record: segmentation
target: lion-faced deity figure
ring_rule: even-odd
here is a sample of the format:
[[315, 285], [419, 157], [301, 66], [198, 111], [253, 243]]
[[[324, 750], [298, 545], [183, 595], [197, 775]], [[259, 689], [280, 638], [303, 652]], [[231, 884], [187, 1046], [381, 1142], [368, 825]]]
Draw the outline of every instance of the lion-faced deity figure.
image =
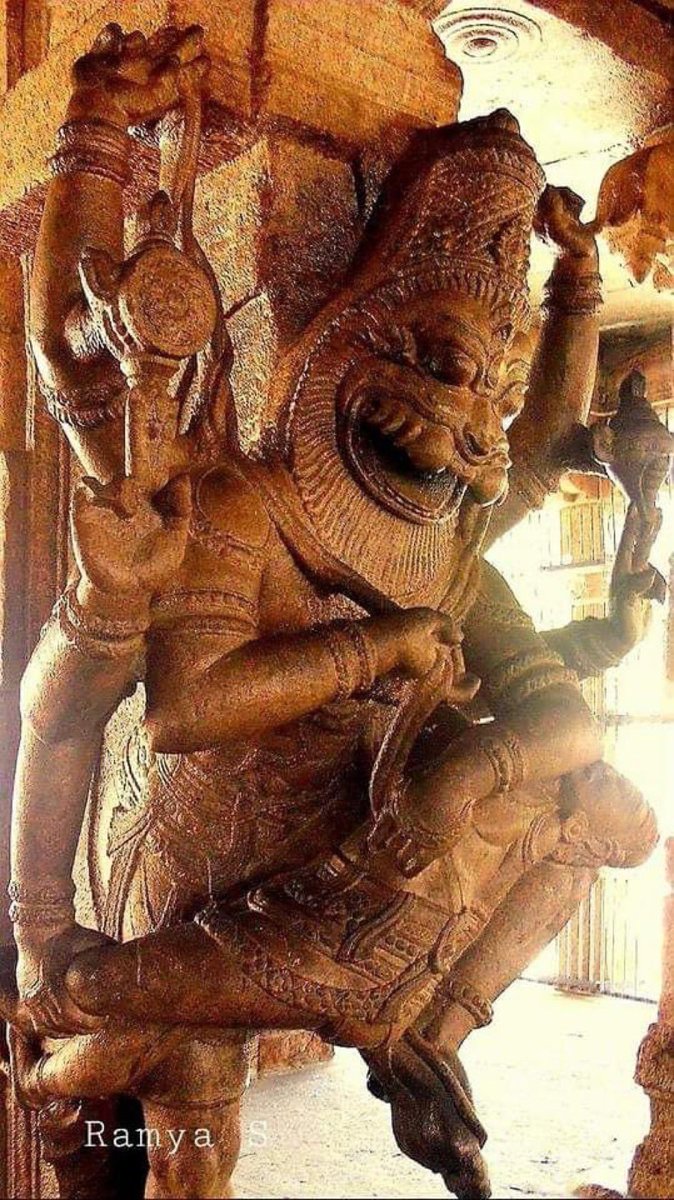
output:
[[[14, 1052], [25, 1095], [37, 1103], [105, 1088], [138, 1094], [154, 1129], [197, 1123], [215, 1130], [219, 1150], [207, 1157], [149, 1149], [151, 1195], [224, 1194], [237, 1153], [245, 1032], [249, 1028], [308, 1028], [364, 1052], [402, 1149], [442, 1176], [458, 1196], [488, 1196], [481, 1129], [456, 1052], [467, 1033], [490, 1019], [492, 1001], [566, 920], [603, 863], [639, 862], [655, 838], [651, 812], [603, 766], [596, 729], [577, 685], [582, 664], [574, 634], [557, 643], [538, 633], [481, 552], [491, 511], [506, 500], [510, 464], [508, 429], [522, 405], [522, 386], [509, 373], [509, 349], [526, 325], [529, 245], [543, 185], [543, 173], [508, 112], [417, 134], [385, 183], [348, 279], [287, 354], [270, 400], [282, 419], [277, 442], [254, 462], [229, 442], [209, 464], [185, 457], [186, 431], [157, 412], [175, 403], [179, 357], [139, 345], [115, 287], [128, 286], [128, 264], [109, 264], [98, 292], [79, 252], [100, 237], [92, 218], [104, 201], [120, 227], [125, 137], [117, 87], [109, 121], [102, 84], [91, 120], [76, 97], [45, 210], [34, 285], [35, 341], [46, 392], [73, 445], [95, 475], [75, 496], [73, 530], [78, 570], [35, 652], [25, 683], [24, 727], [14, 817], [14, 895], [21, 1003], [39, 1034], [62, 1039], [37, 1061]], [[139, 680], [147, 686], [145, 729], [152, 749], [145, 801], [114, 828], [112, 878], [105, 924], [117, 941], [82, 932], [73, 920], [71, 872], [89, 784], [109, 715]], [[598, 283], [592, 249], [561, 260], [549, 292], [557, 368], [595, 317]], [[99, 337], [67, 344], [73, 321], [50, 274], [50, 256], [67, 265], [68, 278]], [[177, 31], [141, 47], [113, 30], [100, 51], [105, 79], [115, 56], [168, 53]], [[147, 411], [155, 424], [135, 439], [123, 479], [121, 409], [126, 399], [128, 429]], [[154, 445], [153, 469], [134, 475], [136, 447]], [[156, 431], [172, 427], [178, 454], [156, 446]], [[206, 395], [191, 432], [203, 433], [212, 415]], [[87, 87], [98, 69], [90, 55]]]
[[505, 496], [509, 463], [506, 429], [516, 414], [512, 392], [504, 386], [504, 360], [513, 336], [528, 321], [527, 274], [533, 218], [544, 178], [511, 115], [503, 113], [420, 135], [387, 181], [354, 267], [349, 289], [320, 315], [301, 343], [311, 345], [289, 408], [283, 451], [304, 515], [324, 554], [393, 602], [408, 605], [450, 583], [461, 540], [455, 536], [460, 509], [491, 506]]

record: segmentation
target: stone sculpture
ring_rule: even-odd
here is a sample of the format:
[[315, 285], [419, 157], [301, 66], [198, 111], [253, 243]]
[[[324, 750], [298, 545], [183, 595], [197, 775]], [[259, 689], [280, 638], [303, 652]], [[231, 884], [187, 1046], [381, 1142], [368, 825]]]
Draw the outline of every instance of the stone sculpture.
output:
[[[14, 803], [11, 900], [18, 952], [18, 1000], [6, 993], [16, 1085], [27, 1104], [128, 1092], [140, 1098], [153, 1129], [209, 1127], [214, 1149], [149, 1150], [148, 1196], [224, 1196], [236, 1159], [247, 1028], [300, 1028], [361, 1050], [403, 1151], [443, 1177], [456, 1196], [489, 1196], [481, 1126], [457, 1052], [467, 1033], [491, 1020], [492, 1002], [567, 920], [603, 865], [634, 866], [647, 856], [657, 837], [652, 813], [636, 789], [602, 762], [599, 736], [579, 689], [578, 679], [617, 663], [643, 633], [649, 603], [663, 588], [647, 558], [657, 529], [655, 497], [672, 444], [644, 404], [627, 405], [614, 429], [585, 427], [596, 362], [600, 292], [596, 248], [573, 193], [547, 188], [532, 151], [508, 112], [414, 135], [385, 183], [347, 279], [298, 338], [274, 383], [279, 435], [254, 461], [240, 450], [228, 381], [231, 352], [214, 277], [190, 229], [201, 93], [208, 66], [199, 29], [161, 31], [150, 39], [109, 26], [75, 69], [72, 101], [59, 136], [36, 256], [32, 292], [33, 345], [45, 395], [87, 474], [73, 497], [72, 526], [76, 570], [36, 649], [24, 681], [22, 738]], [[488, 543], [543, 500], [569, 466], [616, 476], [631, 496], [608, 618], [540, 634], [483, 553]], [[108, 923], [116, 938], [75, 925], [71, 869], [106, 720], [141, 680], [147, 689], [146, 725], [153, 749], [146, 804], [117, 831]], [[141, 213], [131, 253], [122, 245], [129, 128], [177, 109], [185, 111], [184, 143], [168, 184]], [[526, 278], [532, 229], [558, 248], [541, 336], [528, 383], [516, 348], [529, 320]]]

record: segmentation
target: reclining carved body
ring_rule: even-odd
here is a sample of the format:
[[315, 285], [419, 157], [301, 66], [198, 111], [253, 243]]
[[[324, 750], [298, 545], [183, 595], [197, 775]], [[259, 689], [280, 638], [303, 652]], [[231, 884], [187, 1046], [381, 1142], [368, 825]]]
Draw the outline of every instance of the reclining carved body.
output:
[[[508, 113], [418, 135], [387, 181], [346, 286], [304, 332], [276, 382], [282, 431], [263, 461], [249, 461], [229, 439], [217, 462], [184, 464], [184, 447], [206, 443], [227, 385], [216, 369], [189, 431], [180, 425], [174, 381], [187, 355], [133, 342], [130, 267], [120, 271], [126, 126], [174, 104], [178, 79], [201, 77], [198, 33], [136, 41], [111, 30], [81, 68], [45, 211], [34, 281], [34, 343], [45, 390], [91, 480], [74, 497], [73, 531], [79, 574], [57, 608], [27, 671], [14, 817], [13, 882], [22, 1008], [38, 1030], [66, 1040], [32, 1072], [26, 1050], [15, 1042], [17, 1068], [33, 1097], [135, 1090], [155, 1128], [195, 1123], [216, 1130], [214, 1155], [150, 1156], [149, 1195], [224, 1195], [235, 1156], [246, 1028], [310, 1028], [363, 1051], [403, 1149], [437, 1172], [458, 1195], [488, 1195], [481, 1129], [456, 1052], [467, 1032], [490, 1019], [491, 1002], [565, 922], [603, 864], [631, 865], [646, 856], [656, 836], [651, 813], [636, 791], [602, 764], [597, 730], [580, 694], [577, 674], [603, 669], [629, 649], [624, 613], [645, 610], [654, 574], [632, 578], [629, 546], [620, 563], [629, 585], [612, 620], [541, 636], [482, 554], [492, 507], [505, 497], [510, 463], [507, 429], [522, 407], [524, 389], [512, 370], [512, 343], [527, 319], [526, 276], [533, 219], [560, 249], [524, 415], [513, 429], [515, 499], [499, 511], [514, 521], [559, 475], [587, 411], [596, 361], [597, 253], [564, 192], [542, 191], [542, 173]], [[89, 784], [108, 716], [141, 679], [147, 687], [147, 727], [154, 751], [145, 806], [117, 839], [108, 921], [120, 945], [74, 926], [70, 877]], [[139, 254], [172, 244], [170, 204], [158, 199]], [[624, 538], [642, 550], [653, 534], [633, 507]], [[198, 279], [191, 294], [210, 304]]]

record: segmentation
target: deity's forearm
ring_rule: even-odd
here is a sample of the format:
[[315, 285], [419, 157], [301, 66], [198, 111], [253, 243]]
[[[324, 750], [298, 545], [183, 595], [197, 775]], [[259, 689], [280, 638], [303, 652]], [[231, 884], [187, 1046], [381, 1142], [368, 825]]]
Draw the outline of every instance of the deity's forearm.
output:
[[581, 679], [598, 674], [619, 664], [633, 648], [643, 640], [649, 627], [653, 601], [663, 603], [666, 596], [666, 582], [656, 569], [645, 565], [660, 524], [653, 524], [647, 512], [645, 520], [640, 505], [633, 502], [628, 508], [613, 566], [609, 588], [607, 616], [599, 618], [592, 616], [543, 633], [544, 640]]
[[385, 621], [374, 618], [347, 622], [337, 622], [315, 631], [255, 639], [229, 652], [204, 669], [182, 675], [180, 681], [164, 670], [162, 655], [151, 655], [148, 670], [148, 725], [153, 748], [161, 752], [174, 753], [203, 750], [229, 741], [258, 736], [298, 719], [330, 703], [367, 690], [376, 678], [396, 668], [400, 651], [394, 632], [388, 635]]
[[544, 306], [545, 316], [532, 365], [524, 412], [513, 427], [511, 441], [517, 459], [522, 455], [534, 462], [558, 462], [560, 448], [575, 425], [586, 424], [595, 383], [599, 336], [598, 314], [602, 301], [600, 277], [598, 273], [596, 251], [581, 257], [565, 254], [558, 259], [547, 282]]
[[124, 383], [115, 360], [105, 347], [100, 329], [93, 319], [83, 292], [80, 270], [82, 255], [104, 250], [116, 263], [123, 259], [123, 187], [127, 177], [128, 137], [125, 128], [89, 97], [86, 103], [76, 95], [70, 102], [66, 123], [60, 129], [37, 243], [31, 283], [30, 333], [39, 373], [51, 412], [59, 419], [87, 471], [104, 479], [112, 476], [118, 464], [114, 453], [121, 453], [121, 440], [110, 422], [121, 423]]

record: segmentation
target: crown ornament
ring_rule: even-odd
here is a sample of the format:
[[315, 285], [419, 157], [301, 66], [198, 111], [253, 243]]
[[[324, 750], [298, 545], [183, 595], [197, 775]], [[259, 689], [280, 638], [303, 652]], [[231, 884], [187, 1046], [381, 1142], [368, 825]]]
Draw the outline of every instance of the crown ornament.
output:
[[417, 133], [385, 183], [357, 267], [358, 280], [370, 291], [376, 290], [382, 300], [394, 302], [438, 291], [469, 294], [507, 312], [513, 325], [525, 325], [529, 316], [527, 276], [534, 215], [546, 179], [531, 148], [522, 137], [516, 119], [506, 110], [498, 110], [489, 116]]

